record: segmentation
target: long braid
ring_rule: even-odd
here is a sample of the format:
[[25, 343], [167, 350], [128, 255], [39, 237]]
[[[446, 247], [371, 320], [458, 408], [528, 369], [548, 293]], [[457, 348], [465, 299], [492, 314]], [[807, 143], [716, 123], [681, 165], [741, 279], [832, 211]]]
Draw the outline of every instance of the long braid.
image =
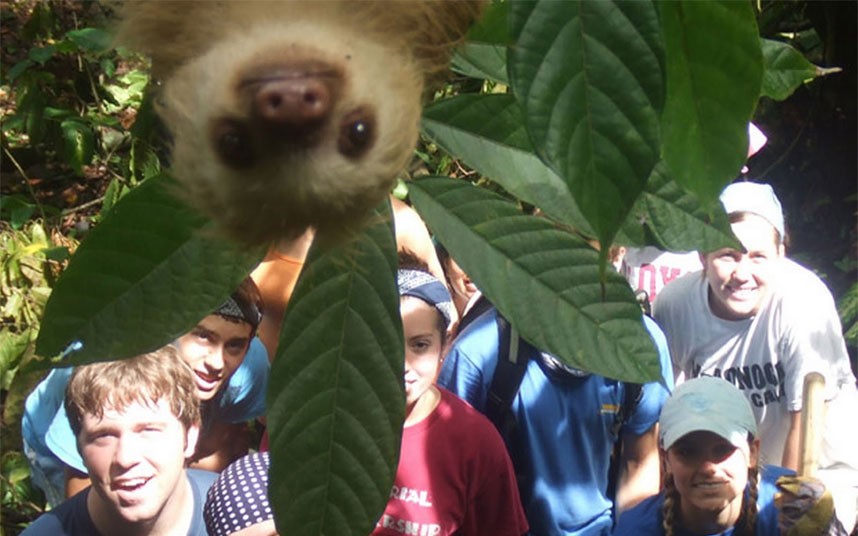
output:
[[672, 475], [666, 472], [665, 474], [663, 490], [664, 494], [664, 500], [662, 508], [663, 519], [662, 524], [665, 536], [674, 536], [674, 528], [676, 521], [676, 513], [679, 501], [679, 494], [676, 488]]
[[756, 532], [756, 523], [758, 514], [757, 507], [758, 492], [759, 470], [759, 466], [755, 466], [748, 469], [748, 478], [747, 493], [744, 499], [742, 512], [740, 522], [742, 523], [737, 522], [737, 526], [741, 529], [741, 536], [753, 536]]

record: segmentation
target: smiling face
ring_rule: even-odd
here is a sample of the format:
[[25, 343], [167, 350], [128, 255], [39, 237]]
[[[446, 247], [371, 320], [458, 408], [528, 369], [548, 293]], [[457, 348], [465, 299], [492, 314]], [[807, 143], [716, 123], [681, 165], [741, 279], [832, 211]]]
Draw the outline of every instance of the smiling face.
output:
[[688, 528], [715, 523], [724, 526], [732, 526], [740, 516], [743, 499], [743, 493], [748, 481], [748, 469], [756, 466], [758, 459], [759, 441], [751, 442], [747, 448], [738, 448], [717, 434], [706, 431], [698, 431], [687, 434], [675, 442], [666, 452], [667, 471], [671, 474], [677, 491], [680, 496], [680, 509], [684, 526]]
[[400, 299], [400, 307], [405, 343], [405, 372], [404, 377], [406, 397], [406, 415], [411, 416], [418, 403], [426, 394], [434, 389], [433, 385], [439, 366], [443, 346], [442, 331], [439, 325], [439, 313], [436, 308], [416, 297], [407, 296]]
[[709, 285], [709, 307], [716, 316], [729, 320], [739, 320], [752, 317], [758, 313], [770, 293], [775, 271], [783, 254], [783, 246], [778, 243], [774, 227], [764, 219], [755, 215], [749, 214], [732, 224], [732, 230], [747, 251], [745, 252], [726, 247], [703, 256], [704, 272]]
[[185, 476], [185, 459], [194, 453], [198, 430], [195, 426], [186, 430], [164, 398], [155, 403], [132, 402], [120, 410], [113, 407], [106, 408], [102, 417], [86, 413], [82, 417], [78, 443], [81, 454], [92, 481], [93, 490], [88, 499], [88, 506], [98, 527], [116, 531], [128, 523], [147, 525], [168, 525], [176, 520], [192, 498]]
[[241, 364], [248, 348], [251, 339], [252, 329], [251, 325], [245, 322], [230, 320], [218, 315], [212, 314], [204, 318], [187, 334], [178, 339], [177, 344], [181, 357], [193, 372], [198, 394], [201, 401], [211, 400]]

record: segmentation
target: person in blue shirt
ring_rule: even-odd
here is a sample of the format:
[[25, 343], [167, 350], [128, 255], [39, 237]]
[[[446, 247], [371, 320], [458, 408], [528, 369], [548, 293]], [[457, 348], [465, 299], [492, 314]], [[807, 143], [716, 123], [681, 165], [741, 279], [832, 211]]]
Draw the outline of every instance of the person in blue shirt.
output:
[[[262, 304], [258, 289], [250, 278], [246, 278], [235, 292], [216, 310], [199, 321], [190, 332], [178, 338], [174, 343], [187, 366], [191, 369], [200, 404], [202, 424], [199, 442], [191, 461], [191, 467], [219, 471], [247, 452], [246, 422], [262, 415], [265, 410], [265, 396], [270, 365], [265, 348], [255, 336], [261, 317]], [[44, 491], [48, 504], [53, 506], [90, 484], [87, 471], [76, 446], [76, 442], [63, 405], [65, 390], [73, 369], [69, 367], [54, 369], [27, 398], [22, 423], [24, 450], [30, 463], [32, 482]]]
[[[737, 535], [776, 536], [782, 534], [846, 535], [846, 531], [837, 520], [830, 495], [823, 501], [825, 490], [820, 481], [794, 475], [793, 471], [775, 466], [761, 464], [759, 430], [749, 402], [733, 384], [720, 378], [703, 376], [685, 382], [677, 387], [664, 405], [659, 423], [659, 439], [665, 464], [664, 489], [621, 515], [613, 536], [728, 536]], [[779, 491], [783, 494], [780, 499], [774, 498]], [[796, 532], [788, 531], [795, 526]]]
[[[659, 412], [672, 384], [672, 370], [664, 336], [652, 320], [644, 316], [645, 324], [658, 350], [664, 382], [643, 384], [634, 407], [623, 408], [629, 384], [581, 371], [565, 370], [556, 358], [544, 353], [528, 360], [523, 378], [511, 406], [516, 426], [507, 441], [516, 470], [520, 494], [532, 535], [596, 535], [611, 534], [615, 505], [624, 508], [658, 491], [660, 480], [656, 428]], [[438, 384], [464, 399], [481, 412], [487, 413], [487, 398], [498, 363], [500, 343], [496, 309], [489, 309], [470, 324], [457, 336], [441, 367]], [[622, 445], [622, 461], [616, 496], [608, 491], [612, 449], [618, 440]], [[626, 415], [619, 416], [620, 407]]]
[[206, 494], [217, 477], [216, 473], [185, 468], [187, 460], [194, 454], [200, 428], [200, 411], [194, 378], [174, 347], [168, 346], [153, 352], [124, 360], [97, 363], [76, 368], [69, 380], [65, 405], [83, 462], [92, 481], [92, 485], [42, 515], [23, 532], [27, 536], [97, 536], [126, 535], [143, 536], [161, 534], [204, 536], [206, 531], [202, 513]]

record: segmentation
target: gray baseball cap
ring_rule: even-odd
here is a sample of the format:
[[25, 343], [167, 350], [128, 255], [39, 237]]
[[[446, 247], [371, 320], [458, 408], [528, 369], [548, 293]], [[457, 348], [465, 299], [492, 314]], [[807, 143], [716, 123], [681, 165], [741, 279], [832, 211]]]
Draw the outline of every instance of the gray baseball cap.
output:
[[741, 391], [732, 384], [720, 378], [704, 376], [685, 381], [675, 389], [662, 408], [659, 424], [659, 439], [662, 447], [667, 450], [678, 440], [687, 434], [698, 431], [709, 431], [722, 437], [737, 447], [748, 447], [748, 433], [757, 438], [757, 424], [749, 402]]

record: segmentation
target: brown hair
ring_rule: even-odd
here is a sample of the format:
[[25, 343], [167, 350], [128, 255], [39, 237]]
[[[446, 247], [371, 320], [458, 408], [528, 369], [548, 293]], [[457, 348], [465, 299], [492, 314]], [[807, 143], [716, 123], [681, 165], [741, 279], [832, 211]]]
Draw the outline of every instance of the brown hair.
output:
[[80, 433], [84, 414], [102, 418], [105, 410], [111, 408], [122, 409], [136, 402], [152, 406], [161, 400], [167, 400], [173, 413], [186, 429], [200, 423], [199, 399], [192, 374], [173, 346], [166, 346], [158, 350], [127, 359], [90, 364], [76, 368], [72, 375], [66, 390], [65, 407], [72, 430], [76, 437]]

